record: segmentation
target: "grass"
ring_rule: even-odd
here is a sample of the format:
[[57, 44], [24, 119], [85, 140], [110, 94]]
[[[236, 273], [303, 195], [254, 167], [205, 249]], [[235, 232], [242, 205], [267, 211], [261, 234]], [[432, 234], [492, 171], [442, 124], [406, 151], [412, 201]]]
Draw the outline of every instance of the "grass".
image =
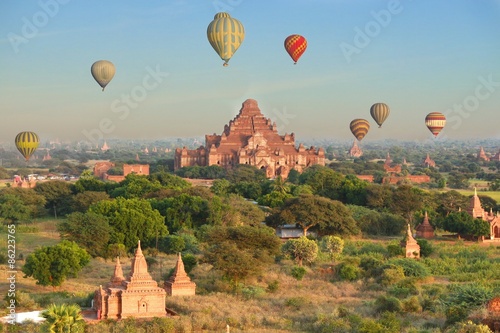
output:
[[[499, 203], [500, 201], [500, 191], [484, 191], [480, 190], [482, 191], [477, 191], [478, 196], [479, 195], [483, 195], [491, 197], [493, 199]], [[465, 190], [457, 189], [456, 191], [462, 194], [467, 196], [471, 196], [475, 194], [474, 190]]]
[[[345, 254], [335, 262], [325, 260], [306, 267], [306, 274], [300, 282], [290, 275], [290, 268], [296, 264], [290, 260], [283, 260], [268, 266], [265, 272], [256, 278], [250, 279], [236, 289], [206, 264], [197, 265], [191, 273], [192, 279], [197, 285], [197, 296], [166, 297], [166, 306], [181, 315], [175, 322], [176, 332], [224, 332], [228, 324], [233, 332], [327, 332], [329, 325], [379, 318], [375, 308], [376, 300], [388, 296], [388, 289], [380, 285], [374, 277], [367, 277], [353, 282], [339, 281], [337, 264], [344, 260], [352, 260], [354, 256]], [[436, 251], [427, 262], [437, 272], [449, 271], [449, 274], [434, 275], [414, 281], [424, 308], [416, 312], [396, 314], [402, 322], [411, 322], [414, 327], [422, 327], [427, 324], [442, 328], [445, 318], [438, 299], [447, 293], [447, 286], [457, 281], [481, 283], [483, 267], [496, 268], [500, 256], [500, 246], [482, 243], [438, 239], [430, 241]], [[101, 285], [105, 285], [113, 275], [114, 261], [96, 258], [84, 268], [78, 278], [66, 280], [61, 287], [55, 288], [38, 286], [32, 278], [22, 278], [22, 273], [17, 274], [16, 289], [28, 293], [40, 308], [52, 302], [88, 304], [92, 293]], [[45, 220], [35, 224], [40, 228], [38, 233], [18, 233], [18, 247], [25, 256], [40, 246], [54, 245], [60, 240], [55, 228], [57, 221]], [[150, 274], [162, 285], [162, 276], [175, 266], [176, 255], [163, 255], [156, 258], [160, 264], [149, 267]], [[372, 239], [362, 239], [346, 240], [346, 247], [359, 250], [367, 244], [376, 243], [384, 248], [395, 239], [380, 236]], [[120, 258], [125, 276], [130, 272], [131, 258]], [[500, 285], [500, 277], [494, 274], [487, 283]], [[6, 266], [0, 268], [0, 279], [6, 280]], [[0, 294], [5, 295], [5, 284], [0, 284]], [[376, 256], [366, 252], [364, 256]], [[23, 261], [19, 259], [18, 264], [22, 265]], [[427, 260], [420, 260], [423, 265]]]

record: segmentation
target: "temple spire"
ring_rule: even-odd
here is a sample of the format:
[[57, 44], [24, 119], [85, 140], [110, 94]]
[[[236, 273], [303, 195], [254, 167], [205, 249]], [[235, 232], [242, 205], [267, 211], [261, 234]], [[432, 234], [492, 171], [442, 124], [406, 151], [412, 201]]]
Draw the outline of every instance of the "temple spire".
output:
[[117, 255], [115, 266], [114, 273], [111, 279], [111, 284], [113, 285], [117, 285], [121, 284], [121, 282], [125, 280], [124, 275], [123, 277], [123, 272], [120, 261], [118, 256]]

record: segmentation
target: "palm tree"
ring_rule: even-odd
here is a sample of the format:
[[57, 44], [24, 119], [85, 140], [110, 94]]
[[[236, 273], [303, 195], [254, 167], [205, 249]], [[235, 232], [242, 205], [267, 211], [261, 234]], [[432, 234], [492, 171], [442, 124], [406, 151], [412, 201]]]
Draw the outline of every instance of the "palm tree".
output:
[[285, 180], [280, 176], [278, 176], [274, 181], [272, 185], [272, 190], [280, 193], [281, 194], [286, 194], [290, 192], [290, 190], [287, 184], [286, 185], [286, 180]]
[[42, 317], [46, 318], [46, 322], [50, 333], [79, 333], [83, 332], [84, 326], [84, 322], [83, 317], [79, 306], [75, 304], [68, 305], [64, 304], [59, 305], [51, 304], [48, 309], [42, 312]]

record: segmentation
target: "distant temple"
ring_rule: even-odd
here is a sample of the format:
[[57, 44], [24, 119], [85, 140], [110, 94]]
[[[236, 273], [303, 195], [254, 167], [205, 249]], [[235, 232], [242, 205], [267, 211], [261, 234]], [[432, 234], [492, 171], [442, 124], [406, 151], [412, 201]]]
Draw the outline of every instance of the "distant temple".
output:
[[434, 229], [429, 222], [427, 211], [425, 213], [423, 222], [416, 227], [416, 234], [418, 238], [433, 238], [434, 236]]
[[477, 155], [477, 159], [479, 160], [490, 161], [490, 159], [486, 154], [482, 146], [481, 146], [479, 151]]
[[422, 161], [423, 166], [428, 167], [436, 167], [436, 165], [435, 161], [431, 159], [429, 153], [427, 153], [427, 155], [423, 162]]
[[164, 287], [166, 291], [168, 296], [180, 296], [195, 295], [196, 284], [190, 280], [189, 276], [185, 273], [184, 265], [182, 259], [181, 254], [179, 252], [176, 265], [173, 273], [169, 280], [165, 282]]
[[492, 240], [500, 237], [500, 216], [498, 211], [495, 215], [491, 209], [489, 213], [484, 210], [482, 206], [479, 198], [477, 194], [477, 190], [475, 188], [475, 192], [472, 198], [471, 197], [470, 205], [467, 211], [473, 218], [478, 218], [483, 220], [489, 223], [490, 227], [490, 239]]
[[392, 160], [389, 153], [387, 153], [386, 159], [384, 163], [384, 170], [388, 173], [401, 173], [402, 169], [402, 168], [401, 164], [398, 164], [392, 165]]
[[139, 175], [150, 175], [150, 166], [147, 164], [123, 164], [123, 175], [110, 175], [107, 173], [111, 168], [116, 167], [114, 163], [107, 161], [104, 162], [98, 162], [94, 165], [93, 172], [94, 176], [106, 180], [114, 181], [119, 182], [125, 179], [126, 175], [133, 173]]
[[500, 161], [500, 148], [499, 151], [494, 155], [495, 156], [491, 158], [491, 161]]
[[166, 292], [163, 288], [158, 287], [158, 283], [154, 280], [148, 272], [147, 264], [141, 249], [139, 241], [132, 263], [130, 275], [125, 280], [119, 258], [117, 258], [114, 273], [110, 282], [103, 288], [101, 285], [94, 295], [94, 300], [93, 307], [97, 314], [97, 319], [121, 319], [129, 317], [149, 318], [154, 317], [167, 317], [167, 312], [165, 306]]
[[363, 155], [363, 153], [361, 149], [359, 147], [357, 143], [357, 140], [355, 140], [354, 139], [353, 144], [349, 151], [349, 156], [354, 157], [359, 157]]
[[106, 140], [101, 148], [101, 151], [105, 151], [104, 152], [110, 149], [106, 142]]
[[44, 161], [51, 160], [52, 158], [50, 155], [48, 149], [46, 155], [44, 155], [42, 160]]
[[302, 172], [306, 167], [317, 164], [325, 166], [325, 153], [322, 147], [317, 150], [313, 147], [306, 149], [301, 143], [296, 149], [294, 133], [279, 136], [276, 125], [269, 118], [265, 118], [258, 107], [257, 101], [248, 98], [243, 104], [238, 115], [225, 126], [221, 135], [205, 135], [205, 145], [193, 150], [178, 147], [175, 151], [174, 168], [176, 170], [186, 166], [207, 166], [216, 165], [226, 168], [231, 168], [235, 165], [242, 164], [252, 165], [265, 171], [267, 178], [279, 176], [286, 178], [292, 169]]

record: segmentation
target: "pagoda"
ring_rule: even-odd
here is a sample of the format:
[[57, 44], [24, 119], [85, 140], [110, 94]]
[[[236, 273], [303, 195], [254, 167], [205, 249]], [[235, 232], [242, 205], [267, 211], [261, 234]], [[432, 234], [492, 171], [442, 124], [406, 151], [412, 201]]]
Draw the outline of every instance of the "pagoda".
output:
[[490, 159], [486, 154], [482, 146], [481, 146], [479, 151], [477, 155], [477, 159], [479, 160], [490, 161]]
[[423, 222], [416, 227], [416, 234], [418, 238], [433, 238], [434, 236], [434, 230], [432, 226], [429, 222], [427, 211], [425, 213]]
[[168, 296], [180, 296], [195, 295], [196, 284], [191, 281], [189, 277], [185, 271], [184, 266], [181, 255], [179, 252], [176, 265], [173, 273], [169, 280], [165, 282], [164, 287], [166, 291]]
[[405, 248], [405, 257], [410, 258], [420, 258], [420, 247], [415, 239], [413, 238], [411, 230], [410, 224], [408, 224], [408, 228], [405, 237], [401, 243], [401, 246]]
[[157, 282], [149, 275], [146, 261], [141, 249], [139, 241], [132, 263], [131, 271], [128, 277], [125, 279], [119, 259], [117, 257], [113, 276], [104, 289], [101, 285], [94, 295], [94, 300], [93, 307], [97, 314], [97, 319], [121, 319], [129, 317], [147, 318], [156, 317], [163, 317], [167, 316], [165, 305], [166, 293], [164, 289], [159, 287]]
[[349, 156], [354, 157], [361, 157], [363, 154], [362, 150], [359, 147], [357, 143], [357, 140], [355, 140], [354, 139], [353, 144], [349, 151]]

